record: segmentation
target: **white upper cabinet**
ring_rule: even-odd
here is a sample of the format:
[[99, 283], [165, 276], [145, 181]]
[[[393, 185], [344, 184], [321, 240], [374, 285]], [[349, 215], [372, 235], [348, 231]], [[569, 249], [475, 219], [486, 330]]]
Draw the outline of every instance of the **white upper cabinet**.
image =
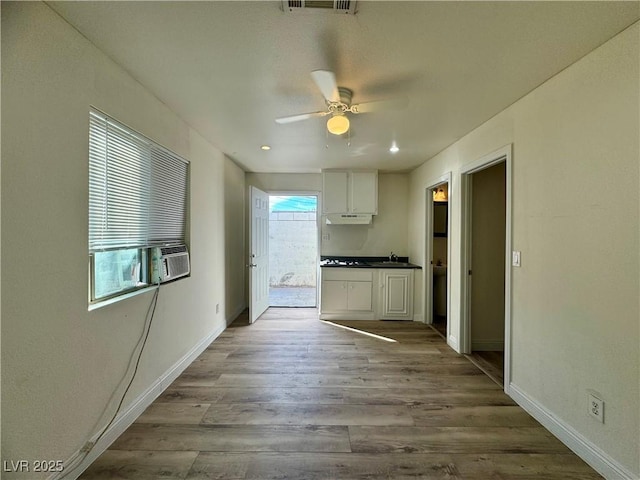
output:
[[348, 212], [348, 190], [349, 180], [347, 171], [327, 171], [323, 173], [323, 213], [344, 213]]
[[377, 192], [378, 176], [377, 171], [352, 171], [350, 177], [350, 198], [351, 208], [350, 212], [355, 213], [377, 214]]
[[323, 213], [330, 214], [356, 213], [363, 214], [377, 214], [377, 201], [378, 173], [374, 170], [360, 171], [338, 170], [323, 171]]

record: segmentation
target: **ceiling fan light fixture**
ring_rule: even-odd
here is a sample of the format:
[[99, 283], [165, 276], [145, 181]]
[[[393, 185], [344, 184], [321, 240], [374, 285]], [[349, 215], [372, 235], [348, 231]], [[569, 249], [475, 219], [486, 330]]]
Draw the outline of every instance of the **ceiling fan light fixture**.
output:
[[337, 135], [341, 135], [345, 133], [349, 130], [350, 124], [349, 120], [346, 116], [342, 115], [333, 115], [327, 122], [327, 130], [332, 134]]

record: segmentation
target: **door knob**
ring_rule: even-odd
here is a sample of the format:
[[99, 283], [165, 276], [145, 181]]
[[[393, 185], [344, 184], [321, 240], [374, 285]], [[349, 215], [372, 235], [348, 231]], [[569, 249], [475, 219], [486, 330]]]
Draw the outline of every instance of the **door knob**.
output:
[[251, 264], [246, 265], [246, 267], [250, 268], [254, 268], [257, 267], [257, 264], [255, 264], [251, 263]]

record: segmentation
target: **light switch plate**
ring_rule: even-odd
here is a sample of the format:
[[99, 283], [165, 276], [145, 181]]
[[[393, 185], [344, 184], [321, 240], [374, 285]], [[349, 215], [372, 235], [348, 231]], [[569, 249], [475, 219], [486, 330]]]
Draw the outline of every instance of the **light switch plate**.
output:
[[512, 254], [512, 265], [515, 267], [520, 267], [521, 265], [521, 252], [519, 251], [513, 251]]

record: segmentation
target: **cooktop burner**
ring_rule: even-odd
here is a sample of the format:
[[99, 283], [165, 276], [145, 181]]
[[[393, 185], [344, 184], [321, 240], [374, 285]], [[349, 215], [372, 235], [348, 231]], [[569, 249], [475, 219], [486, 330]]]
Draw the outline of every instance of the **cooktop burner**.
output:
[[357, 260], [341, 259], [326, 259], [323, 263], [326, 265], [349, 266], [361, 266], [368, 265], [367, 262]]

